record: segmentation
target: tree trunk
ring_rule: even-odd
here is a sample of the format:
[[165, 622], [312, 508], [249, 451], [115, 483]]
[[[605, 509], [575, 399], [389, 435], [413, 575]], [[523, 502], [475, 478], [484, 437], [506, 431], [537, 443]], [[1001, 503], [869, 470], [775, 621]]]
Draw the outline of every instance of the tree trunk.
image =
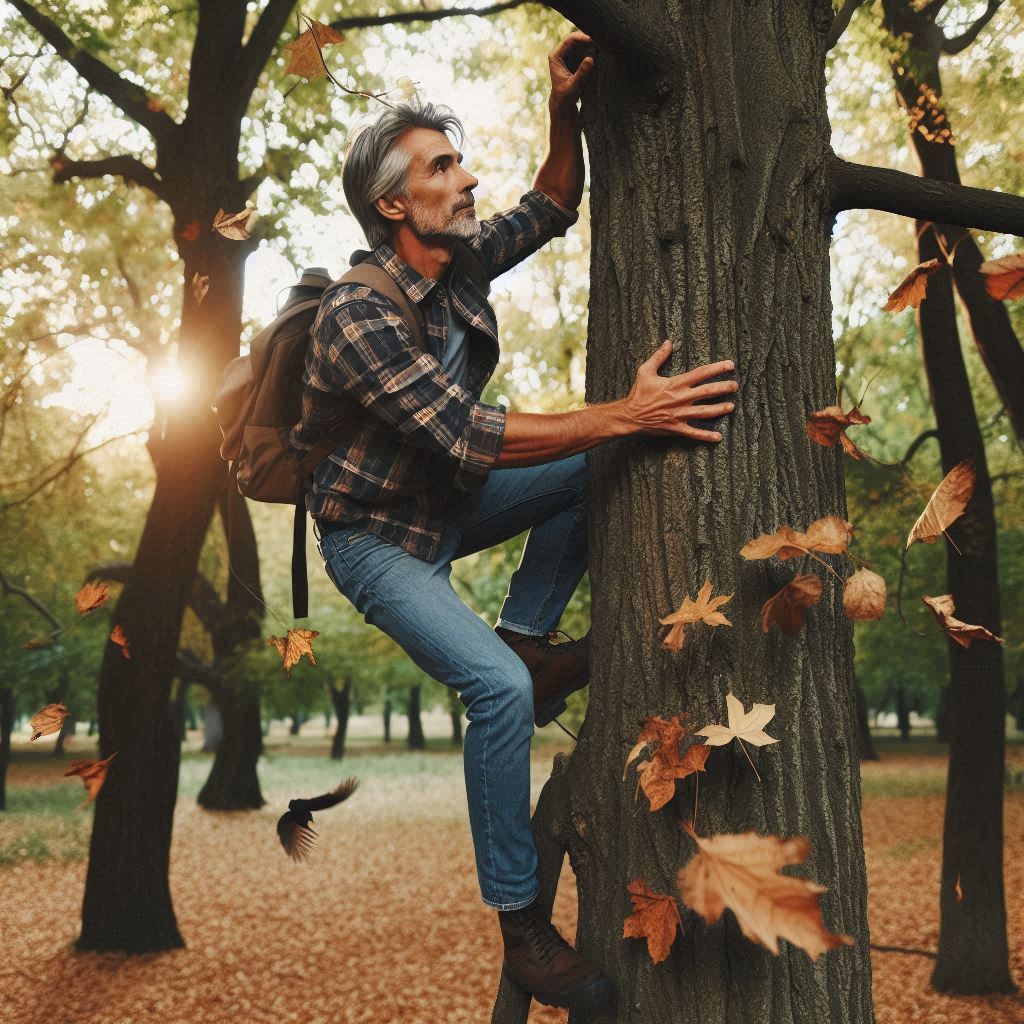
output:
[[387, 744], [391, 742], [391, 725], [392, 703], [390, 696], [385, 696], [382, 715], [383, 719], [383, 742]]
[[874, 746], [869, 724], [867, 702], [862, 688], [858, 683], [855, 688], [858, 746], [858, 757], [860, 761], [876, 761], [880, 759]]
[[76, 720], [73, 713], [69, 713], [62, 724], [54, 745], [53, 756], [58, 757], [63, 757], [65, 749], [65, 744], [68, 737], [74, 738], [76, 730]]
[[945, 685], [941, 687], [937, 703], [935, 717], [936, 737], [939, 742], [947, 743], [949, 739], [948, 718], [949, 685]]
[[204, 738], [202, 752], [216, 752], [221, 742], [224, 731], [223, 715], [221, 709], [217, 703], [212, 701], [203, 707], [203, 726]]
[[[66, 703], [70, 687], [70, 669], [65, 665], [61, 668], [56, 687], [48, 694], [48, 703]], [[70, 729], [74, 729], [74, 717], [70, 714], [65, 718], [50, 755], [59, 758], [63, 758], [64, 741], [69, 720], [71, 724]]]
[[[210, 407], [220, 369], [238, 352], [244, 261], [253, 243], [233, 242], [205, 229], [194, 242], [183, 241], [184, 281], [179, 361], [190, 378], [191, 403], [158, 414], [148, 441], [156, 469], [156, 489], [129, 577], [112, 615], [129, 639], [130, 657], [125, 659], [119, 646], [107, 642], [99, 680], [100, 757], [118, 755], [96, 800], [78, 949], [88, 950], [156, 951], [184, 946], [174, 914], [168, 880], [169, 855], [181, 749], [169, 700], [182, 620], [218, 491], [226, 487], [227, 475], [219, 452], [220, 434]], [[208, 225], [218, 206], [237, 211], [245, 201], [237, 177], [237, 154], [233, 154], [235, 173], [226, 175], [224, 161], [209, 156], [230, 149], [232, 140], [218, 138], [214, 124], [209, 137], [197, 137], [181, 158], [194, 164], [208, 156], [206, 170], [176, 180], [193, 186], [175, 212], [176, 236], [194, 219]], [[192, 296], [191, 280], [196, 273], [210, 276], [210, 290], [199, 307]]]
[[911, 724], [904, 686], [901, 682], [896, 689], [896, 702], [897, 724], [901, 742], [906, 743], [910, 741], [911, 733]]
[[0, 692], [0, 811], [7, 810], [6, 797], [6, 780], [11, 754], [11, 735], [14, 723], [15, 705], [13, 690], [9, 687], [1, 687]]
[[421, 716], [422, 684], [416, 684], [409, 692], [407, 704], [408, 718], [408, 749], [423, 750], [426, 746], [425, 736], [423, 732]]
[[[546, 819], [537, 809], [542, 896], [548, 904], [566, 847], [579, 887], [577, 946], [614, 979], [617, 1009], [601, 1019], [665, 1024], [689, 1019], [715, 1024], [749, 1014], [776, 1024], [872, 1021], [865, 868], [862, 842], [852, 634], [834, 578], [823, 572], [823, 596], [797, 637], [759, 629], [761, 605], [795, 575], [792, 562], [745, 562], [737, 553], [746, 541], [785, 524], [804, 530], [815, 518], [847, 512], [840, 451], [809, 442], [806, 417], [835, 402], [829, 275], [828, 126], [821, 55], [832, 16], [830, 3], [713, 4], [670, 0], [660, 5], [628, 5], [632, 12], [660, 10], [667, 27], [658, 35], [679, 54], [679, 65], [659, 98], [644, 90], [638, 70], [613, 60], [599, 61], [583, 105], [591, 167], [592, 255], [586, 401], [594, 404], [626, 395], [638, 368], [668, 336], [676, 347], [664, 371], [676, 374], [700, 364], [731, 357], [740, 386], [736, 413], [725, 422], [720, 446], [640, 437], [590, 450], [590, 565], [593, 652], [589, 706], [577, 745], [554, 786], [565, 792]], [[778, 957], [744, 939], [733, 916], [708, 927], [687, 911], [666, 963], [652, 965], [644, 942], [622, 939], [629, 881], [643, 877], [656, 892], [675, 893], [676, 873], [695, 853], [670, 806], [651, 814], [632, 774], [622, 782], [623, 764], [646, 716], [689, 713], [697, 726], [723, 720], [727, 690], [745, 702], [775, 703], [778, 712], [767, 730], [781, 741], [756, 752], [760, 784], [738, 746], [714, 748], [701, 781], [697, 832], [807, 835], [812, 845], [804, 873], [829, 888], [821, 903], [828, 928], [852, 935], [856, 945], [828, 953], [816, 963], [785, 942]], [[731, 600], [725, 610], [734, 628], [687, 627], [686, 649], [676, 655], [661, 649], [659, 620], [708, 579]], [[501, 986], [494, 1021], [525, 1021], [529, 1000]], [[692, 814], [693, 788], [687, 782], [680, 814]]]
[[241, 810], [258, 809], [265, 804], [256, 768], [262, 748], [262, 737], [259, 714], [260, 708], [258, 695], [235, 693], [225, 688], [218, 688], [214, 695], [223, 723], [223, 735], [217, 749], [211, 772], [196, 800], [203, 808], [219, 810]]
[[301, 727], [305, 720], [305, 716], [300, 712], [298, 712], [291, 716], [291, 723], [289, 729], [289, 735], [294, 736], [300, 735]]
[[175, 719], [178, 730], [179, 742], [184, 742], [187, 736], [188, 706], [188, 683], [179, 678], [177, 690], [174, 697], [173, 703]]
[[347, 677], [340, 689], [329, 685], [329, 690], [332, 703], [337, 720], [337, 726], [332, 740], [331, 759], [339, 760], [344, 758], [348, 721], [350, 712], [352, 685], [351, 678]]

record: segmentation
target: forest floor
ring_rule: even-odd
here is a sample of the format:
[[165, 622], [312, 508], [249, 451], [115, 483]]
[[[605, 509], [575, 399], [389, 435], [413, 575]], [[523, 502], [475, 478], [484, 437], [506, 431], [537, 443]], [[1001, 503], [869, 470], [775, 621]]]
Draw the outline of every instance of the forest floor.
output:
[[[322, 724], [295, 739], [272, 734], [259, 772], [267, 806], [244, 814], [205, 812], [194, 801], [211, 763], [194, 736], [184, 757], [172, 847], [171, 886], [186, 949], [144, 956], [76, 953], [91, 812], [77, 810], [84, 792], [77, 780], [60, 777], [68, 759], [94, 756], [93, 741], [79, 735], [63, 761], [17, 744], [8, 778], [9, 812], [0, 816], [0, 1020], [4, 1024], [336, 1024], [485, 1024], [490, 1018], [502, 950], [494, 915], [479, 899], [465, 805], [461, 758], [438, 733], [447, 720], [440, 716], [427, 752], [409, 752], [355, 735], [344, 763], [330, 763]], [[934, 952], [938, 937], [938, 887], [946, 763], [936, 743], [881, 741], [882, 761], [862, 767], [871, 942]], [[873, 958], [875, 1007], [878, 1024], [965, 1022], [1008, 1024], [1024, 1021], [1024, 996], [950, 998], [929, 990], [932, 960], [925, 955], [876, 951]], [[1008, 748], [1016, 780], [1007, 792], [1005, 869], [1012, 974], [1024, 985], [1024, 744]], [[284, 858], [274, 826], [291, 796], [321, 793], [350, 774], [360, 776], [361, 786], [350, 802], [317, 818], [319, 841], [311, 861], [298, 866]], [[570, 940], [574, 934], [575, 886], [566, 866], [555, 907], [555, 921]], [[534, 740], [535, 797], [561, 742], [544, 734]], [[531, 1022], [564, 1022], [566, 1013], [533, 1005]]]

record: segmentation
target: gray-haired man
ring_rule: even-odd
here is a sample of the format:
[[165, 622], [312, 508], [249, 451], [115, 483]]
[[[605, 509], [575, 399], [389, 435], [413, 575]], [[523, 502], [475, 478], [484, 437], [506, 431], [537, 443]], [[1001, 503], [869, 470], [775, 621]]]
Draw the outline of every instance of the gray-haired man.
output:
[[[446, 108], [399, 106], [353, 137], [342, 177], [349, 207], [363, 226], [376, 261], [423, 312], [425, 351], [414, 349], [410, 329], [391, 300], [363, 285], [337, 283], [325, 293], [313, 332], [303, 399], [303, 418], [291, 437], [298, 454], [306, 453], [329, 428], [339, 395], [357, 398], [368, 411], [357, 433], [316, 468], [309, 503], [326, 569], [334, 583], [367, 619], [387, 633], [432, 677], [457, 690], [468, 712], [464, 756], [469, 812], [482, 898], [499, 912], [506, 976], [547, 1005], [598, 1005], [610, 996], [609, 981], [564, 941], [537, 902], [537, 858], [530, 823], [530, 741], [535, 724], [551, 720], [570, 692], [587, 684], [588, 639], [553, 645], [548, 638], [586, 568], [586, 449], [631, 434], [672, 435], [716, 442], [722, 436], [688, 422], [731, 412], [732, 403], [696, 404], [737, 390], [733, 381], [700, 382], [733, 369], [721, 362], [669, 379], [657, 375], [671, 351], [668, 341], [642, 365], [626, 398], [558, 415], [515, 413], [479, 401], [498, 359], [497, 322], [475, 277], [495, 278], [576, 222], [585, 172], [576, 105], [594, 61], [588, 54], [573, 73], [566, 64], [574, 48], [591, 46], [583, 33], [571, 33], [552, 51], [549, 148], [530, 190], [516, 208], [480, 223], [472, 194], [478, 180], [465, 169], [449, 135], [461, 135], [461, 124]], [[494, 631], [463, 603], [449, 583], [452, 560], [531, 530]]]

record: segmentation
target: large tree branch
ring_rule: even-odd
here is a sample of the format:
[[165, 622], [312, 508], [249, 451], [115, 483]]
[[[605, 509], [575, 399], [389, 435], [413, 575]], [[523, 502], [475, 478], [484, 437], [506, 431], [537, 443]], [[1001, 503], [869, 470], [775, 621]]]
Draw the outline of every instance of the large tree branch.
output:
[[847, 162], [833, 155], [830, 159], [829, 175], [832, 214], [849, 209], [874, 209], [936, 223], [1024, 236], [1024, 197], [923, 178], [908, 173]]
[[952, 55], [958, 54], [971, 45], [1002, 5], [1003, 0], [989, 0], [988, 6], [984, 13], [963, 33], [951, 38], [943, 38], [942, 49], [945, 54]]
[[856, 10], [863, 4], [864, 0], [846, 0], [842, 7], [836, 14], [829, 32], [826, 38], [826, 52], [835, 47], [848, 27]]
[[296, 0], [269, 0], [246, 44], [239, 55], [237, 65], [237, 87], [244, 102], [243, 107], [248, 105], [248, 101], [257, 84], [259, 77], [266, 65], [295, 5]]
[[53, 182], [59, 184], [78, 178], [82, 179], [99, 178], [109, 175], [122, 177], [126, 182], [139, 185], [152, 191], [157, 197], [166, 201], [167, 195], [165, 184], [154, 169], [147, 166], [140, 160], [129, 155], [119, 155], [93, 160], [70, 160], [58, 153], [50, 162], [54, 169]]
[[61, 57], [69, 63], [89, 85], [107, 97], [129, 117], [148, 130], [157, 142], [170, 136], [177, 126], [173, 119], [154, 104], [145, 89], [125, 79], [114, 70], [73, 42], [55, 22], [26, 0], [8, 0], [12, 5]]
[[175, 665], [175, 675], [185, 683], [196, 683], [205, 687], [213, 693], [219, 693], [222, 689], [219, 679], [213, 666], [203, 661], [191, 650], [185, 648], [177, 651]]

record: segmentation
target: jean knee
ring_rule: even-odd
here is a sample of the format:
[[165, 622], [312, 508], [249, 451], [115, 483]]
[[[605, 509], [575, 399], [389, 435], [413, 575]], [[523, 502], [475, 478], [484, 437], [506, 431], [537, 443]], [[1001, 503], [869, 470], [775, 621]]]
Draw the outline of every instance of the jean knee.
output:
[[503, 661], [486, 672], [481, 672], [475, 683], [460, 692], [466, 707], [467, 717], [471, 722], [483, 718], [490, 717], [499, 719], [503, 728], [513, 730], [528, 723], [532, 731], [534, 711], [533, 706], [533, 683], [531, 673], [517, 656], [511, 655], [512, 660]]

